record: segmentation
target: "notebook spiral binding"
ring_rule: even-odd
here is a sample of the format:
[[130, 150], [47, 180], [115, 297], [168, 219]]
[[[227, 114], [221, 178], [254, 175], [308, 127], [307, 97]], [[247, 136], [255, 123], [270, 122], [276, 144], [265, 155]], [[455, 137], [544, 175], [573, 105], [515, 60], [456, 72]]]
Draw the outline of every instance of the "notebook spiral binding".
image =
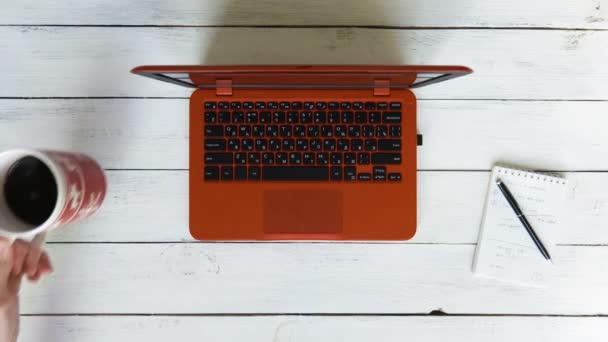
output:
[[520, 168], [501, 165], [496, 165], [496, 172], [500, 174], [509, 175], [539, 180], [541, 181], [553, 183], [561, 185], [567, 185], [566, 180], [562, 177], [558, 175], [549, 173], [537, 172]]

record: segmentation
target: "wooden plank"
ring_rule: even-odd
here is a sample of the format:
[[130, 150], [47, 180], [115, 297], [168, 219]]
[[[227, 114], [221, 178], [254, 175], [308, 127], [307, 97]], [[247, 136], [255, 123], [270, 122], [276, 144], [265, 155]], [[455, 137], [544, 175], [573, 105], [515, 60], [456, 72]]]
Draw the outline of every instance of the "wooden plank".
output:
[[[497, 161], [509, 162], [536, 168], [555, 170], [608, 170], [608, 159], [597, 157], [608, 155], [608, 137], [602, 128], [608, 127], [608, 102], [486, 101], [424, 101], [419, 101], [418, 118], [418, 131], [424, 135], [424, 145], [419, 150], [418, 168], [438, 170], [462, 169], [488, 170]], [[184, 99], [78, 99], [68, 100], [54, 99], [50, 100], [0, 100], [0, 149], [22, 145], [83, 151], [96, 157], [106, 169], [188, 169], [188, 101]]]
[[[192, 241], [188, 228], [188, 182], [187, 171], [109, 171], [108, 176], [110, 186], [107, 200], [100, 212], [88, 221], [57, 231], [50, 236], [50, 242], [142, 242]], [[417, 235], [408, 242], [419, 243], [476, 243], [489, 177], [489, 172], [418, 172], [418, 200], [419, 222]], [[608, 173], [569, 173], [565, 175], [573, 185], [565, 210], [561, 227], [555, 235], [558, 244], [608, 244], [608, 234], [606, 227], [608, 216]]]
[[595, 28], [604, 29], [608, 27], [608, 13], [599, 0], [541, 0], [531, 1], [495, 0], [480, 2], [461, 0], [439, 3], [435, 1], [413, 0], [385, 0], [379, 1], [351, 0], [309, 1], [299, 0], [286, 2], [278, 0], [255, 2], [240, 0], [224, 1], [220, 0], [208, 1], [185, 0], [168, 2], [159, 0], [120, 2], [109, 0], [95, 0], [83, 2], [74, 2], [67, 0], [54, 1], [52, 4], [42, 0], [23, 0], [4, 4], [0, 17], [0, 24], [13, 24], [46, 25], [50, 24], [89, 25], [348, 25], [458, 27], [514, 27]]
[[415, 336], [417, 341], [424, 342], [438, 341], [509, 342], [516, 340], [529, 341], [599, 341], [608, 339], [607, 319], [603, 317], [414, 317], [311, 317], [287, 316], [253, 317], [126, 317], [22, 317], [21, 342], [59, 342], [68, 341], [91, 342], [122, 342], [141, 341], [154, 342], [177, 341], [240, 341], [245, 337], [249, 342], [274, 341], [307, 342], [311, 341], [324, 342], [345, 341], [356, 342], [373, 341], [396, 342]]
[[469, 245], [329, 244], [283, 243], [249, 244], [245, 243], [217, 244], [65, 244], [48, 246], [56, 271], [55, 275], [37, 286], [26, 285], [21, 300], [23, 314], [148, 313], [163, 314], [242, 313], [428, 313], [439, 308], [448, 313], [593, 315], [608, 314], [608, 298], [605, 293], [608, 282], [608, 264], [600, 261], [608, 259], [608, 247], [558, 246], [553, 254], [555, 275], [548, 278], [546, 289], [527, 288], [502, 284], [495, 281], [474, 277], [470, 271], [474, 247]]
[[128, 74], [130, 69], [141, 64], [435, 64], [463, 64], [474, 68], [475, 74], [415, 91], [421, 98], [468, 99], [608, 99], [608, 43], [608, 31], [512, 30], [396, 30], [344, 28], [283, 28], [279, 29], [257, 28], [60, 27], [0, 27], [0, 36], [4, 53], [0, 69], [5, 87], [0, 88], [0, 97], [149, 96], [189, 96], [190, 90]]

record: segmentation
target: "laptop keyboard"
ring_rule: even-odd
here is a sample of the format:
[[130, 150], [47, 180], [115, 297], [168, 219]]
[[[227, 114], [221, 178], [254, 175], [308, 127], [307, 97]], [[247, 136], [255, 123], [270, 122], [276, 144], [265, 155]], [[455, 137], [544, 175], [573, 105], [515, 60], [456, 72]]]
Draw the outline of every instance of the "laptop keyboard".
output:
[[248, 181], [318, 181], [401, 182], [401, 173], [390, 169], [402, 163], [401, 157], [402, 143], [401, 136], [402, 104], [398, 102], [345, 102], [341, 101], [313, 102], [274, 101], [268, 102], [245, 101], [241, 102], [204, 102], [204, 180], [213, 182]]

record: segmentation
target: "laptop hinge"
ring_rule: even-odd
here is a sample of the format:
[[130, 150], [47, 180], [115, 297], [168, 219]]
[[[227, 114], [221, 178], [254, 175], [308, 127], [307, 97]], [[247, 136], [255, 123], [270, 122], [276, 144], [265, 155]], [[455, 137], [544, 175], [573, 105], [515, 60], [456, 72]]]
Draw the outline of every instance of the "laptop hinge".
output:
[[386, 96], [390, 95], [390, 80], [374, 80], [374, 96]]
[[232, 95], [232, 80], [228, 79], [218, 79], [220, 80], [216, 80], [216, 95], [219, 95], [228, 96]]

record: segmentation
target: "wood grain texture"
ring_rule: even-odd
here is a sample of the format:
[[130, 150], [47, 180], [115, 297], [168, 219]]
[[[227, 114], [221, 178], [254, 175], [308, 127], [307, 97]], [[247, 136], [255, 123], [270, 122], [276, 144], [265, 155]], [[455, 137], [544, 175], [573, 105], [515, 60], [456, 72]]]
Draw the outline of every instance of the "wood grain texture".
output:
[[[49, 236], [49, 241], [58, 242], [141, 242], [192, 241], [188, 227], [188, 171], [108, 171], [108, 178], [110, 187], [106, 202], [99, 213], [88, 221], [58, 230]], [[489, 172], [418, 172], [418, 206], [419, 218], [417, 235], [407, 243], [476, 243], [489, 179]], [[608, 173], [566, 173], [565, 177], [573, 184], [563, 216], [563, 223], [555, 235], [559, 244], [608, 244], [608, 232], [605, 227], [608, 220]]]
[[274, 243], [258, 244], [237, 243], [225, 244], [89, 244], [47, 245], [55, 264], [56, 273], [39, 285], [25, 287], [21, 300], [23, 314], [126, 313], [130, 314], [263, 313], [426, 313], [438, 309], [451, 313], [591, 315], [608, 314], [608, 297], [604, 295], [608, 284], [608, 264], [602, 261], [608, 259], [608, 247], [558, 246], [552, 254], [555, 263], [554, 276], [546, 280], [546, 288], [538, 289], [507, 285], [473, 276], [471, 269], [474, 246], [465, 245], [341, 244]]
[[437, 64], [462, 64], [473, 68], [476, 72], [469, 76], [420, 89], [415, 92], [420, 98], [467, 99], [608, 99], [608, 43], [608, 31], [512, 30], [390, 30], [346, 28], [284, 28], [280, 29], [254, 28], [51, 27], [0, 27], [0, 48], [6, 56], [0, 66], [0, 71], [7, 86], [0, 88], [0, 97], [50, 97], [149, 96], [158, 97], [189, 96], [190, 90], [129, 74], [129, 69], [142, 64]]
[[78, 2], [63, 0], [50, 2], [42, 0], [23, 0], [4, 3], [0, 18], [0, 24], [58, 25], [269, 25], [353, 25], [451, 27], [522, 27], [587, 28], [608, 29], [608, 15], [605, 2], [601, 0], [543, 0], [529, 1], [500, 0], [482, 1], [458, 0], [449, 2], [433, 0], [387, 0], [377, 1], [355, 0], [301, 0], [291, 1], [271, 0], [257, 1], [235, 0], [180, 0], [176, 1], [146, 0], [119, 2], [108, 0], [97, 0]]
[[[418, 169], [449, 170], [489, 170], [498, 160], [546, 170], [608, 170], [608, 137], [602, 128], [608, 127], [608, 102], [486, 101], [440, 101], [420, 100], [418, 111], [418, 131], [424, 135], [424, 145], [418, 149]], [[49, 100], [0, 100], [0, 150], [21, 145], [82, 151], [90, 154], [100, 161], [103, 167], [111, 169], [188, 169], [188, 99], [54, 99]]]
[[125, 342], [138, 341], [157, 342], [174, 341], [187, 342], [210, 341], [295, 342], [365, 342], [372, 341], [395, 342], [413, 338], [419, 342], [454, 341], [482, 342], [538, 341], [556, 342], [569, 341], [599, 341], [608, 339], [607, 318], [553, 317], [349, 317], [316, 317], [277, 316], [273, 317], [23, 317], [21, 342], [61, 342], [68, 341], [91, 342]]

